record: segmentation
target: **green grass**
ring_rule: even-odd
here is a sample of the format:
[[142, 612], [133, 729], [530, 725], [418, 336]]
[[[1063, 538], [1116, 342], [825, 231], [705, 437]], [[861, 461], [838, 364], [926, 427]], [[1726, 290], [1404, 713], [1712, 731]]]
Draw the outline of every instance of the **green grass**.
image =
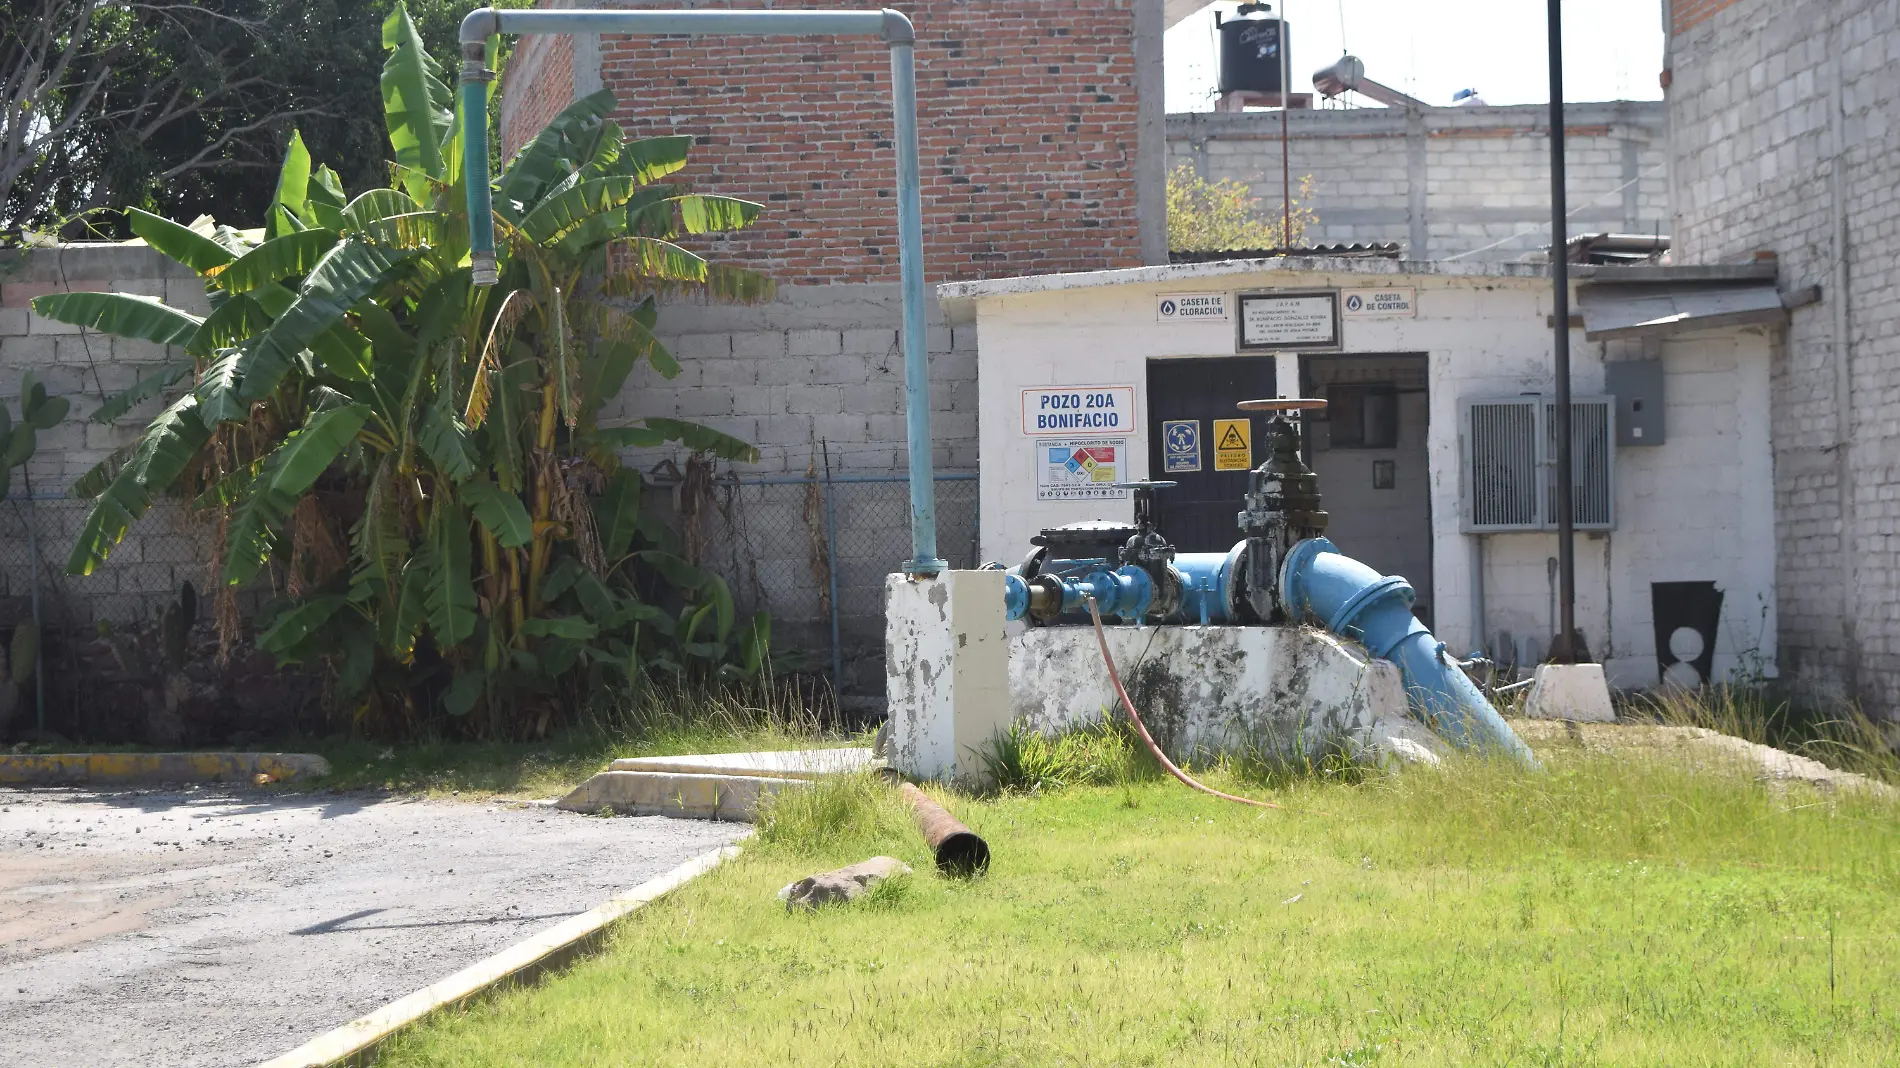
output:
[[[1874, 1064], [1900, 1061], [1900, 810], [1867, 792], [1828, 797], [1640, 759], [1552, 751], [1547, 775], [1475, 761], [1352, 782], [1210, 773], [1219, 786], [1268, 795], [1290, 808], [1259, 813], [1149, 778], [950, 802], [993, 848], [990, 875], [970, 882], [940, 879], [893, 795], [868, 779], [848, 779], [781, 802], [739, 859], [623, 923], [604, 954], [536, 986], [496, 996], [397, 1039], [384, 1065], [1531, 1065]], [[880, 853], [897, 856], [918, 869], [902, 888], [862, 904], [789, 915], [773, 894], [791, 879]]]
[[314, 748], [330, 762], [333, 773], [319, 779], [286, 784], [287, 789], [373, 789], [437, 796], [504, 796], [538, 798], [564, 793], [617, 758], [787, 749], [870, 743], [824, 729], [792, 695], [685, 692], [654, 692], [634, 711], [567, 730], [537, 743], [428, 742], [390, 745], [360, 740], [339, 740], [320, 743]]

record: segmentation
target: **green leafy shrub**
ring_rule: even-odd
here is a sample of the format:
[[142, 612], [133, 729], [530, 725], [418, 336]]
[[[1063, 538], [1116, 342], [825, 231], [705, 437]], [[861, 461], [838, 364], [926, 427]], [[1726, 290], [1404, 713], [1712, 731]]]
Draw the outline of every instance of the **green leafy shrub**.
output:
[[145, 296], [63, 293], [35, 300], [40, 315], [113, 334], [176, 346], [185, 357], [104, 404], [92, 417], [105, 422], [185, 384], [139, 438], [79, 481], [74, 493], [96, 500], [67, 564], [74, 575], [92, 572], [163, 493], [182, 494], [216, 519], [218, 592], [213, 615], [228, 642], [238, 629], [233, 589], [266, 576], [285, 594], [265, 612], [256, 643], [283, 662], [323, 668], [349, 721], [377, 734], [413, 734], [456, 722], [465, 734], [536, 736], [602, 695], [634, 696], [655, 672], [673, 682], [724, 684], [758, 676], [767, 667], [771, 630], [764, 614], [741, 619], [725, 581], [695, 565], [671, 530], [642, 507], [643, 476], [620, 463], [616, 450], [678, 441], [703, 458], [755, 460], [752, 446], [709, 428], [666, 418], [602, 428], [598, 415], [641, 361], [668, 378], [681, 368], [653, 335], [657, 296], [688, 291], [736, 301], [769, 298], [772, 282], [754, 272], [709, 262], [675, 243], [678, 237], [746, 227], [761, 208], [661, 181], [686, 166], [690, 137], [624, 138], [607, 91], [575, 101], [514, 156], [493, 186], [501, 284], [472, 285], [460, 127], [453, 97], [400, 3], [384, 25], [383, 103], [393, 157], [391, 185], [348, 196], [335, 172], [314, 162], [294, 134], [262, 229], [183, 225], [133, 208], [132, 231], [203, 278], [211, 314], [202, 317]]

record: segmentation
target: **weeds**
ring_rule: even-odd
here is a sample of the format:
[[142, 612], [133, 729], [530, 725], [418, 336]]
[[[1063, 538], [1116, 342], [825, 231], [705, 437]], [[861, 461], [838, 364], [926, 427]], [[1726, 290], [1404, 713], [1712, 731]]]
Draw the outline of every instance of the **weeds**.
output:
[[830, 852], [846, 841], [859, 841], [877, 845], [878, 850], [894, 856], [916, 836], [908, 813], [893, 789], [873, 772], [829, 776], [814, 782], [810, 787], [777, 792], [763, 802], [756, 824], [758, 844], [767, 851], [794, 856], [809, 856]]
[[1858, 707], [1847, 703], [1829, 711], [1797, 704], [1766, 684], [1712, 685], [1693, 691], [1674, 690], [1636, 696], [1626, 701], [1621, 713], [1628, 718], [1655, 722], [1663, 725], [1700, 727], [1805, 756], [1840, 770], [1854, 772], [1894, 784], [1900, 784], [1900, 752], [1895, 748], [1890, 729], [1866, 716]]
[[993, 738], [978, 754], [985, 775], [997, 790], [1023, 792], [1083, 785], [1116, 785], [1157, 775], [1158, 767], [1127, 725], [1119, 721], [1105, 721], [1048, 735], [1020, 720]]

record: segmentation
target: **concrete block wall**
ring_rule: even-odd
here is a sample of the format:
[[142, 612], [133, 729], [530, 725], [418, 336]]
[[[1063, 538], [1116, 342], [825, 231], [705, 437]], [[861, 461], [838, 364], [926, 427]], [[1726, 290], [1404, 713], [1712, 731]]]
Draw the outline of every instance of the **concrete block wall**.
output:
[[[1307, 234], [1310, 243], [1399, 242], [1412, 260], [1470, 258], [1486, 261], [1516, 260], [1548, 244], [1548, 112], [1541, 105], [1433, 109], [1416, 113], [1384, 108], [1296, 111], [1287, 115], [1290, 170], [1296, 197], [1302, 177], [1311, 175], [1318, 225]], [[1572, 233], [1668, 231], [1663, 108], [1659, 102], [1574, 103], [1566, 108], [1566, 158]], [[1274, 216], [1282, 199], [1281, 118], [1277, 112], [1176, 114], [1167, 118], [1168, 167], [1187, 162], [1207, 180], [1237, 179], [1247, 184], [1266, 215]]]
[[17, 417], [22, 374], [31, 371], [51, 392], [72, 402], [69, 416], [58, 425], [38, 433], [35, 456], [12, 476], [0, 559], [0, 627], [26, 618], [34, 573], [26, 526], [32, 523], [40, 560], [41, 589], [49, 613], [65, 613], [68, 621], [106, 620], [123, 623], [147, 620], [158, 605], [173, 598], [184, 580], [205, 588], [209, 533], [176, 502], [164, 499], [131, 532], [102, 569], [86, 577], [62, 576], [64, 565], [91, 502], [66, 497], [72, 483], [125, 444], [131, 444], [164, 402], [152, 399], [107, 425], [89, 419], [102, 400], [166, 365], [186, 359], [181, 350], [145, 342], [114, 338], [43, 318], [29, 308], [32, 298], [57, 292], [104, 291], [148, 295], [202, 315], [209, 310], [198, 276], [150, 249], [131, 245], [87, 245], [34, 250], [0, 261], [0, 401]]
[[1891, 171], [1900, 154], [1900, 5], [1888, 0], [1672, 0], [1668, 48], [1671, 181], [1679, 262], [1723, 262], [1772, 251], [1778, 258], [1784, 292], [1819, 284], [1822, 301], [1796, 310], [1778, 342], [1773, 368], [1774, 484], [1784, 671], [1815, 700], [1852, 699], [1883, 716], [1900, 717], [1900, 500], [1900, 280], [1900, 200]]

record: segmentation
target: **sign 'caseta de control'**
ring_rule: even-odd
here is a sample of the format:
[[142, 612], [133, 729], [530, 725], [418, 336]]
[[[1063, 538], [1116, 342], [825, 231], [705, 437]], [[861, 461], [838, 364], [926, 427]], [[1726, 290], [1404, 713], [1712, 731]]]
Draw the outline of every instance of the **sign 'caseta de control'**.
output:
[[1130, 385], [1096, 385], [1026, 389], [1022, 391], [1022, 428], [1025, 435], [1078, 434], [1124, 435], [1133, 432], [1136, 426], [1134, 387]]

